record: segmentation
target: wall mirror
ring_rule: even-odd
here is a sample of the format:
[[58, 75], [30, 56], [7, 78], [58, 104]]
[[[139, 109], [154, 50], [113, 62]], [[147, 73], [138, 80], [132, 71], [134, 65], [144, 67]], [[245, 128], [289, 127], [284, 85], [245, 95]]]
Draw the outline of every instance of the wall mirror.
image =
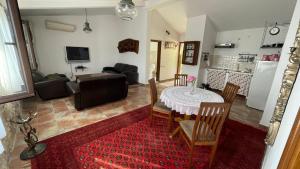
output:
[[300, 22], [299, 24], [295, 39], [294, 44], [291, 48], [290, 46], [290, 51], [289, 62], [284, 72], [284, 74], [280, 90], [280, 94], [277, 100], [277, 102], [275, 108], [274, 113], [270, 122], [271, 123], [269, 129], [268, 133], [265, 139], [265, 143], [268, 145], [273, 145], [274, 143], [280, 126], [288, 101], [299, 71], [300, 59]]

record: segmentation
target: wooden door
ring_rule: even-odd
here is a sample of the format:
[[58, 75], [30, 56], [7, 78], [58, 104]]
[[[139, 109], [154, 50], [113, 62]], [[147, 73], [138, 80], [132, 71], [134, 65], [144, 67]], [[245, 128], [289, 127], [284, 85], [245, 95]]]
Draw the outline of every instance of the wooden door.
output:
[[279, 164], [278, 169], [300, 169], [300, 108], [297, 115], [292, 129], [287, 142]]

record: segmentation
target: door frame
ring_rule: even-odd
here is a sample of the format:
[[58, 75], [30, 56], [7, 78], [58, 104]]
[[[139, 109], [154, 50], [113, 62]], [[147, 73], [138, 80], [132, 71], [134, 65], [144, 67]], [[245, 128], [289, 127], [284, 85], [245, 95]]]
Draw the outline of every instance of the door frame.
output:
[[157, 40], [151, 39], [151, 42], [157, 42], [158, 44], [157, 51], [157, 55], [156, 60], [157, 58], [156, 73], [156, 81], [159, 81], [160, 79], [160, 74], [161, 58], [161, 50], [162, 42], [161, 40]]
[[[184, 44], [184, 42], [179, 42], [178, 45], [179, 45], [178, 48], [178, 54], [177, 65], [177, 69], [176, 73], [179, 74], [180, 72], [180, 64], [182, 63], [182, 59], [181, 61], [182, 57], [181, 59], [180, 56], [181, 44]], [[183, 47], [184, 49], [184, 46]]]

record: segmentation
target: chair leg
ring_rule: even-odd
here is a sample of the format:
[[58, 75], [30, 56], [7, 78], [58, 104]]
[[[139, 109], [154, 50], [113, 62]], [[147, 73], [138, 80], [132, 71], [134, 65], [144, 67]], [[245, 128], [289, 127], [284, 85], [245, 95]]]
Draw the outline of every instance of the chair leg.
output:
[[150, 126], [152, 126], [153, 120], [153, 109], [151, 107], [150, 116]]
[[168, 120], [168, 131], [171, 131], [173, 127], [174, 114], [173, 110], [169, 115]]
[[180, 141], [179, 139], [180, 143], [180, 146], [183, 147], [185, 143], [185, 140], [183, 139], [182, 130], [180, 128], [179, 135]]
[[192, 167], [192, 161], [193, 155], [194, 145], [191, 145], [189, 155], [189, 159], [188, 168], [191, 169]]
[[211, 168], [214, 160], [216, 151], [218, 146], [217, 142], [212, 148], [210, 155], [209, 168]]

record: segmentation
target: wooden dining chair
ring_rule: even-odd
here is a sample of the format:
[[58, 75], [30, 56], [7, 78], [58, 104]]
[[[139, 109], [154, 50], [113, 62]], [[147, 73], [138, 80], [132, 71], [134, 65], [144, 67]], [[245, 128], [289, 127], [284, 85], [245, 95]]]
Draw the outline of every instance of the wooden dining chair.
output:
[[161, 118], [168, 119], [168, 130], [170, 130], [172, 129], [173, 119], [173, 114], [174, 114], [171, 109], [165, 106], [158, 98], [158, 96], [156, 84], [154, 78], [148, 80], [150, 86], [151, 104], [151, 114], [150, 112], [151, 123], [152, 125], [153, 117], [157, 117]]
[[186, 74], [175, 74], [174, 86], [187, 86], [187, 79], [188, 75]]
[[219, 138], [225, 119], [229, 112], [230, 104], [228, 103], [201, 103], [199, 111], [196, 120], [184, 120], [179, 122], [180, 126], [180, 134], [182, 138], [186, 141], [190, 150], [189, 155], [189, 168], [191, 168], [192, 164], [193, 151], [196, 146], [210, 146], [212, 147], [209, 159], [209, 168], [211, 168], [214, 159], [218, 144]]
[[221, 94], [224, 99], [224, 101], [232, 104], [240, 88], [240, 86], [234, 84], [229, 82], [227, 82], [225, 87], [222, 93], [223, 94]]

